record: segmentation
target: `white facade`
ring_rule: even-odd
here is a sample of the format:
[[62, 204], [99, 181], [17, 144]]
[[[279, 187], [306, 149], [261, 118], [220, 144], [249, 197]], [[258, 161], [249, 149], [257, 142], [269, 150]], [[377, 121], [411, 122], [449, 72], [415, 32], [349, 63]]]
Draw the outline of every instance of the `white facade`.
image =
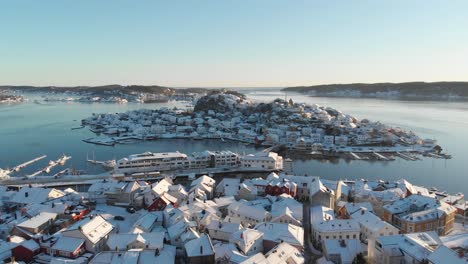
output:
[[248, 168], [255, 168], [269, 170], [282, 170], [283, 168], [283, 158], [276, 153], [272, 152], [268, 152], [268, 153], [261, 152], [261, 153], [252, 154], [244, 156], [240, 158], [241, 167]]

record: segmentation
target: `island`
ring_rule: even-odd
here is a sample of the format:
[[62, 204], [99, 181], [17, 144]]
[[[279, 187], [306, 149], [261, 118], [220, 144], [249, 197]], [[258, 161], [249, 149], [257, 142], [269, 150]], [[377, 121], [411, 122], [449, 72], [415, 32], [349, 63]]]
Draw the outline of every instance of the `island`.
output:
[[104, 133], [104, 137], [84, 139], [87, 143], [111, 146], [132, 141], [182, 138], [196, 140], [204, 139], [231, 140], [247, 144], [269, 147], [270, 151], [290, 151], [316, 158], [330, 158], [334, 157], [361, 160], [379, 160], [388, 161], [395, 160], [395, 156], [408, 160], [417, 160], [419, 154], [436, 158], [450, 158], [450, 155], [442, 153], [442, 147], [433, 139], [423, 139], [411, 131], [364, 119], [360, 119], [330, 107], [300, 103], [278, 99], [268, 103], [250, 101], [245, 95], [234, 91], [216, 90], [200, 98], [193, 109], [184, 110], [167, 108], [134, 110], [123, 113], [94, 114], [82, 120], [82, 125], [99, 135]]

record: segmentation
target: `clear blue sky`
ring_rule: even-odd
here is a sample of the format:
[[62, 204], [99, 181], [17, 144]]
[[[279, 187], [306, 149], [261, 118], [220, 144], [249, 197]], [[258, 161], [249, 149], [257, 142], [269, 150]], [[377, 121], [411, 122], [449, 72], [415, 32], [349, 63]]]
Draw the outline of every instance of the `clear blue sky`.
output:
[[439, 0], [338, 1], [254, 0], [243, 1], [225, 0], [169, 0], [165, 1], [75, 0], [0, 0], [0, 84], [60, 85], [155, 84], [171, 86], [285, 86], [358, 82], [443, 81], [468, 81], [468, 0], [443, 1]]

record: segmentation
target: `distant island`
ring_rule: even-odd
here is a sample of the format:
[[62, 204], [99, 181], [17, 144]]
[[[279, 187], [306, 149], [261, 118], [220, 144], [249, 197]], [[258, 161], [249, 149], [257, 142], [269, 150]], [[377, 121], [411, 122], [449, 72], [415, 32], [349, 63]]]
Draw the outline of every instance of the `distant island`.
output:
[[20, 86], [6, 85], [0, 86], [0, 90], [11, 90], [23, 92], [43, 92], [66, 93], [88, 93], [96, 95], [111, 93], [131, 94], [136, 93], [147, 93], [163, 95], [172, 95], [176, 93], [204, 93], [208, 90], [204, 88], [174, 88], [155, 85], [133, 85], [123, 86], [125, 85], [111, 84], [113, 85], [93, 86]]
[[404, 83], [373, 83], [369, 84], [365, 83], [339, 84], [318, 85], [310, 86], [290, 87], [282, 89], [284, 91], [297, 92], [311, 96], [334, 97], [372, 98], [391, 99], [420, 100], [460, 100], [464, 101], [468, 100], [468, 82], [408, 82]]

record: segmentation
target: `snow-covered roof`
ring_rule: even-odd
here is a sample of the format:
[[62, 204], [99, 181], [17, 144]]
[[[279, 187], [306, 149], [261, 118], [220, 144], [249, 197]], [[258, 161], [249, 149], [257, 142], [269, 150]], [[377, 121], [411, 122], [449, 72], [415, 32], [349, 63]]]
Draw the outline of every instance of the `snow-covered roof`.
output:
[[273, 218], [280, 216], [286, 213], [287, 209], [291, 212], [293, 217], [298, 220], [301, 221], [303, 217], [303, 204], [299, 202], [292, 198], [289, 198], [281, 197], [278, 201], [274, 202], [271, 206], [271, 213]]
[[61, 251], [70, 252], [74, 252], [79, 248], [80, 248], [83, 243], [86, 241], [80, 238], [69, 237], [61, 236], [55, 243], [52, 247], [52, 249]]
[[252, 244], [255, 240], [262, 239], [264, 234], [262, 231], [260, 231], [253, 229], [244, 229], [236, 232], [232, 234], [229, 240], [231, 242], [239, 246], [240, 249], [243, 250], [248, 246]]
[[271, 214], [262, 207], [254, 206], [241, 202], [234, 202], [228, 206], [228, 210], [231, 211], [235, 212], [246, 217], [249, 217], [258, 220], [262, 220], [262, 221]]
[[271, 264], [276, 263], [277, 263], [300, 264], [305, 263], [305, 259], [302, 253], [295, 247], [287, 243], [283, 243], [285, 242], [279, 244], [272, 249], [265, 255], [267, 262]]
[[450, 248], [464, 248], [468, 249], [468, 233], [460, 233], [462, 234], [458, 234], [440, 237], [444, 245]]
[[88, 240], [95, 244], [103, 238], [112, 231], [113, 227], [111, 223], [107, 222], [103, 217], [98, 215], [92, 218], [87, 218], [80, 221], [69, 227], [67, 231], [75, 230], [79, 230]]
[[359, 240], [355, 239], [342, 240], [332, 239], [326, 239], [323, 243], [324, 251], [329, 255], [339, 255], [342, 263], [352, 263], [356, 256], [360, 253], [365, 251]]
[[270, 264], [267, 260], [264, 254], [260, 253], [258, 253], [249, 257], [245, 260], [239, 263], [240, 264]]
[[344, 205], [348, 214], [352, 215], [353, 214], [358, 211], [359, 211], [363, 208], [367, 211], [372, 213], [374, 212], [373, 209], [372, 204], [369, 202], [361, 202], [357, 203], [351, 202], [353, 203], [349, 202]]
[[390, 224], [382, 220], [377, 216], [371, 212], [368, 211], [363, 209], [363, 211], [357, 211], [351, 215], [351, 218], [356, 220], [360, 223], [359, 224], [365, 227], [375, 233], [385, 228], [390, 230], [394, 230], [398, 233], [398, 229], [397, 229]]
[[203, 235], [198, 238], [190, 241], [185, 244], [185, 248], [187, 256], [188, 258], [192, 257], [205, 256], [214, 255], [214, 250], [210, 237], [207, 235]]
[[381, 236], [376, 239], [382, 245], [382, 249], [392, 255], [396, 255], [401, 256], [402, 254], [410, 256], [420, 261], [427, 258], [431, 254], [433, 250], [442, 244], [442, 242], [438, 236], [433, 230], [429, 232], [415, 233], [401, 235], [387, 236]]
[[467, 264], [468, 262], [468, 258], [464, 257], [460, 257], [456, 252], [443, 245], [442, 245], [429, 255], [428, 260], [433, 264], [443, 264], [447, 263], [454, 264]]
[[303, 246], [304, 242], [304, 231], [302, 227], [295, 226], [295, 225], [279, 223], [262, 223], [255, 226], [255, 230], [258, 230], [264, 233], [264, 240], [279, 242], [285, 242], [295, 246]]
[[35, 229], [40, 227], [48, 222], [53, 220], [57, 217], [56, 213], [43, 212], [38, 215], [31, 218], [17, 225], [19, 227], [31, 229]]
[[136, 242], [139, 242], [145, 245], [145, 248], [154, 249], [162, 249], [163, 245], [165, 233], [161, 232], [153, 232], [149, 233], [141, 233], [137, 234], [133, 233], [121, 234], [123, 233], [115, 234], [110, 234], [109, 239], [108, 237], [107, 244], [110, 250], [127, 250], [129, 245]]
[[147, 232], [148, 232], [152, 231], [150, 230], [153, 226], [155, 222], [160, 221], [162, 222], [163, 220], [163, 212], [159, 211], [155, 211], [157, 212], [149, 212], [141, 217], [135, 222], [134, 227], [138, 227], [139, 229], [144, 230]]
[[206, 229], [211, 230], [215, 230], [224, 232], [229, 233], [234, 233], [242, 229], [242, 225], [238, 223], [223, 222], [216, 220], [212, 220], [206, 227]]
[[96, 255], [89, 263], [90, 264], [138, 264], [138, 260], [140, 253], [141, 252], [135, 251], [124, 251], [120, 252], [104, 251], [106, 252], [101, 252]]
[[230, 261], [234, 263], [239, 263], [247, 259], [247, 257], [241, 253], [233, 243], [226, 243], [218, 241], [214, 241], [216, 242], [213, 242], [213, 246], [215, 253], [215, 261], [217, 262], [226, 261]]
[[324, 221], [314, 226], [314, 229], [319, 232], [360, 232], [360, 227], [358, 221], [351, 219], [332, 219], [334, 220]]
[[30, 250], [31, 251], [35, 251], [40, 249], [40, 247], [38, 243], [31, 239], [23, 241], [20, 245]]
[[52, 188], [51, 189], [31, 187], [24, 187], [17, 192], [10, 198], [10, 202], [14, 203], [23, 204], [29, 204], [42, 203], [52, 199], [63, 197], [65, 193], [59, 190]]
[[315, 206], [310, 208], [310, 219], [312, 226], [315, 226], [319, 224], [324, 221], [332, 220], [336, 217], [335, 216], [333, 209], [327, 207], [321, 206]]

